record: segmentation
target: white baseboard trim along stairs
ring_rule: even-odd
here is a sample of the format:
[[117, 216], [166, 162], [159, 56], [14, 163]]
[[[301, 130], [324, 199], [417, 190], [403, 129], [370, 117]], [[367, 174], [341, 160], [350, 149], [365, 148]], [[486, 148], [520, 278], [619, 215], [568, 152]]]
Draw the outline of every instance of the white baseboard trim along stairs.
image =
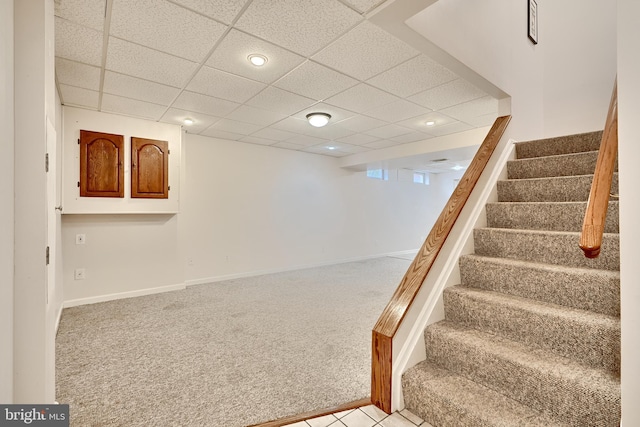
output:
[[[601, 255], [595, 259], [586, 259], [579, 247], [580, 233], [602, 132], [582, 134], [517, 143], [516, 159], [507, 163], [508, 179], [497, 182], [498, 202], [486, 204], [487, 227], [474, 230], [474, 254], [464, 255], [459, 259], [461, 285], [446, 288], [443, 295], [445, 320], [427, 326], [425, 331], [426, 359], [405, 372], [401, 380], [405, 407], [434, 426], [620, 426], [620, 298], [618, 201], [610, 201]], [[618, 194], [616, 173], [611, 191]]]

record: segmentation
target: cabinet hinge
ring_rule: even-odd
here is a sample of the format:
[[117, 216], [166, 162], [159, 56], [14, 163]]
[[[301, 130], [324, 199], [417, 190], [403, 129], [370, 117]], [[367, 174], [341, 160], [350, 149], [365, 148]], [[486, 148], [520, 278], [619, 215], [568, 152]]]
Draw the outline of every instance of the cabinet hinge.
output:
[[48, 245], [46, 248], [46, 265], [49, 265], [50, 261], [50, 248]]
[[170, 150], [167, 150], [167, 153], [170, 154]]
[[78, 180], [77, 185], [77, 187], [80, 188], [80, 183]]
[[168, 191], [172, 190], [171, 189], [169, 185], [168, 187]]
[[80, 139], [79, 137], [77, 141], [78, 145], [80, 144]]
[[45, 171], [48, 172], [49, 172], [49, 155], [47, 152], [45, 155]]

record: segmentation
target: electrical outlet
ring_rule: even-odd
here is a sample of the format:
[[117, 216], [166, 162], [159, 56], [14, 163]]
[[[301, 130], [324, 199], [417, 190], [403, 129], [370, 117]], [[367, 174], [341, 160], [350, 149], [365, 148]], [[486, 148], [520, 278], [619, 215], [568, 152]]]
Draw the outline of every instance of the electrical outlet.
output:
[[74, 270], [74, 279], [77, 280], [84, 280], [86, 277], [86, 273], [84, 268], [79, 268]]
[[76, 243], [77, 245], [81, 245], [85, 244], [86, 240], [86, 235], [84, 234], [76, 234]]

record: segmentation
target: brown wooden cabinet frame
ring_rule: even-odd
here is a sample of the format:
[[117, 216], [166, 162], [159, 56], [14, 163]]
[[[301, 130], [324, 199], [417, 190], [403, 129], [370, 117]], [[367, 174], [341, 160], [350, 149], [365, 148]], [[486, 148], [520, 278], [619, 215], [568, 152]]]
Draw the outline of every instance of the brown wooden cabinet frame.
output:
[[78, 183], [81, 197], [111, 197], [124, 198], [124, 137], [120, 135], [90, 131], [80, 130], [80, 137], [78, 141], [80, 148], [80, 178]]
[[140, 198], [167, 199], [169, 190], [168, 167], [169, 150], [167, 141], [155, 140], [135, 137], [131, 137], [131, 198]]

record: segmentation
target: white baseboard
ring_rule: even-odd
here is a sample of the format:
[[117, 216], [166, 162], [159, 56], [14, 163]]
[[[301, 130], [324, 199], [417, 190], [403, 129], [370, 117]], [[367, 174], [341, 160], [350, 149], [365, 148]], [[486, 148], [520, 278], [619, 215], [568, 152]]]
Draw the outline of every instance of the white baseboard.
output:
[[65, 308], [108, 301], [142, 296], [179, 290], [184, 290], [187, 286], [183, 283], [153, 288], [150, 288], [133, 291], [103, 295], [92, 297], [69, 300], [64, 302], [63, 307]]
[[268, 274], [282, 273], [292, 271], [309, 268], [321, 267], [331, 265], [353, 262], [384, 257], [390, 257], [411, 254], [419, 250], [419, 248], [415, 248], [417, 249], [400, 251], [343, 259], [310, 264], [300, 265], [284, 268], [279, 268], [237, 273], [225, 275], [207, 277], [198, 279], [186, 280], [185, 283], [187, 287], [197, 285], [213, 283], [229, 280], [258, 276]]

